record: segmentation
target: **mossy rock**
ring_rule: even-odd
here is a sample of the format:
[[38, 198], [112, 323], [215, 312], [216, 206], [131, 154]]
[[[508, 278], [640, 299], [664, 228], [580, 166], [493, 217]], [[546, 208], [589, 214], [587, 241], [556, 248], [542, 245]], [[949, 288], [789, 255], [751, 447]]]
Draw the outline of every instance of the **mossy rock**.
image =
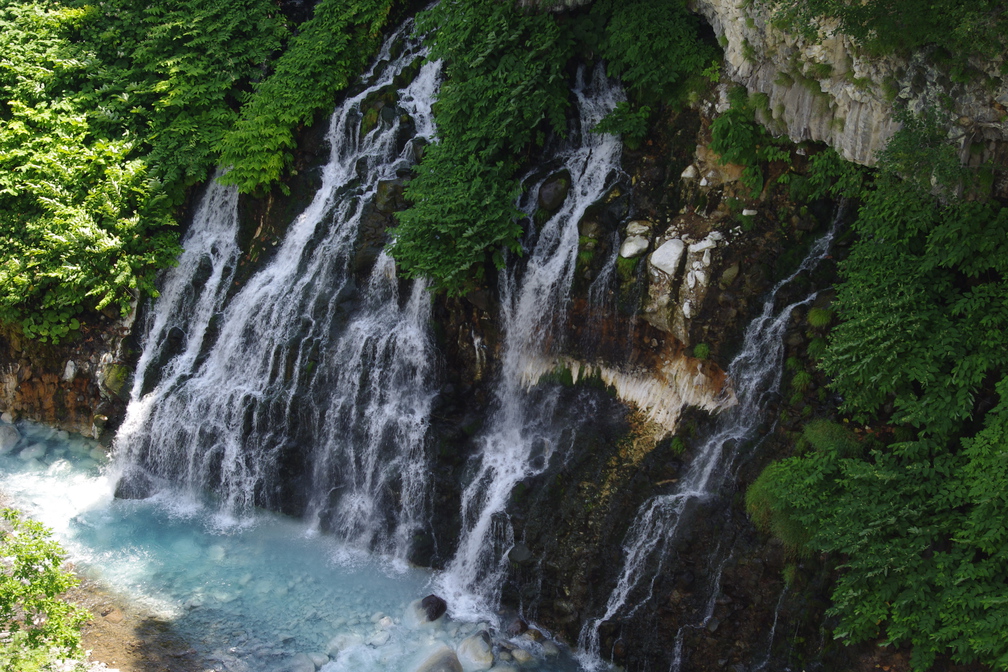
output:
[[127, 384], [132, 377], [132, 370], [128, 367], [122, 364], [112, 364], [106, 370], [101, 380], [101, 387], [103, 391], [115, 397], [123, 400], [127, 400], [129, 396], [129, 387]]

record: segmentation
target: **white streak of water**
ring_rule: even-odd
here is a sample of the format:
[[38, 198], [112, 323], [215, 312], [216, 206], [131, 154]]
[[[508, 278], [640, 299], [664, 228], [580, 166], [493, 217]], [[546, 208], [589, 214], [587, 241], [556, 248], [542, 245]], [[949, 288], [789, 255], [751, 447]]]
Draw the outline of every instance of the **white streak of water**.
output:
[[554, 398], [530, 398], [525, 383], [525, 365], [551, 349], [562, 336], [556, 325], [563, 325], [577, 255], [579, 222], [588, 207], [604, 196], [619, 165], [621, 146], [617, 137], [588, 131], [623, 99], [620, 88], [606, 79], [600, 66], [586, 82], [583, 70], [575, 87], [580, 123], [560, 159], [573, 177], [571, 190], [561, 209], [542, 226], [523, 273], [513, 272], [502, 281], [502, 308], [505, 339], [501, 377], [496, 390], [496, 408], [484, 436], [475, 472], [462, 496], [462, 534], [456, 554], [437, 584], [455, 615], [470, 618], [491, 617], [499, 599], [507, 565], [506, 550], [512, 545], [511, 525], [502, 515], [512, 490], [520, 481], [543, 470], [556, 448], [557, 435], [551, 421]]
[[[701, 445], [685, 477], [678, 482], [676, 492], [651, 498], [641, 508], [624, 541], [624, 563], [616, 585], [609, 597], [603, 615], [584, 624], [579, 637], [579, 661], [589, 670], [599, 670], [604, 664], [600, 658], [599, 627], [619, 614], [628, 616], [649, 601], [669, 544], [675, 539], [686, 508], [692, 503], [706, 499], [716, 492], [736, 455], [736, 451], [750, 439], [761, 422], [770, 395], [779, 388], [784, 347], [782, 338], [792, 311], [797, 307], [812, 302], [814, 295], [789, 305], [774, 313], [777, 292], [801, 273], [812, 268], [826, 256], [841, 217], [841, 207], [830, 231], [815, 243], [797, 270], [774, 286], [764, 302], [762, 310], [746, 330], [742, 349], [732, 362], [728, 374], [734, 385], [738, 405], [720, 416], [713, 432]], [[643, 584], [647, 585], [645, 594], [636, 596], [635, 591]], [[659, 559], [657, 571], [651, 564], [655, 556]], [[635, 595], [633, 603], [628, 602]]]

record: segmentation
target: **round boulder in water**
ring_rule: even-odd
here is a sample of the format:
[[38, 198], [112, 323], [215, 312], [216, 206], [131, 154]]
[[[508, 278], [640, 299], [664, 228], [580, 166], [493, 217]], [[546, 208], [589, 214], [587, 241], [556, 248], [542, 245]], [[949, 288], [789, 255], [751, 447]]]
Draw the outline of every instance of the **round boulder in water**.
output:
[[37, 460], [37, 459], [45, 456], [46, 452], [46, 446], [40, 443], [36, 443], [25, 448], [20, 452], [19, 456], [23, 461]]
[[440, 643], [424, 651], [418, 656], [415, 664], [406, 668], [411, 672], [463, 672], [463, 668], [455, 652], [444, 643]]
[[425, 612], [428, 620], [432, 622], [444, 615], [447, 609], [447, 605], [444, 599], [438, 596], [431, 594], [421, 600], [421, 605]]
[[287, 672], [315, 672], [317, 668], [313, 660], [306, 653], [297, 653], [289, 663], [286, 668]]
[[509, 624], [506, 629], [506, 633], [511, 637], [515, 637], [525, 633], [528, 629], [528, 625], [524, 620], [519, 617], [515, 617]]
[[16, 428], [12, 425], [4, 423], [0, 425], [0, 454], [5, 454], [11, 451], [17, 444], [20, 440], [20, 434]]
[[145, 499], [151, 496], [154, 490], [154, 484], [148, 475], [142, 472], [136, 471], [128, 471], [119, 480], [116, 486], [114, 497], [118, 499]]
[[489, 669], [493, 665], [494, 657], [492, 652], [490, 636], [485, 630], [463, 640], [457, 648], [456, 653], [464, 672], [476, 672]]

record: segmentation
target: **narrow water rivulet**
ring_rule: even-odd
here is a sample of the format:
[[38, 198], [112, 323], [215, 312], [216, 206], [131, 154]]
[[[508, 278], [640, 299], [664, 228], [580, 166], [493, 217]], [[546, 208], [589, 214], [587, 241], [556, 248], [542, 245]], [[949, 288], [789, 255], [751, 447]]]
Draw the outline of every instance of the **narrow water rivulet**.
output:
[[[757, 429], [763, 422], [769, 401], [780, 385], [784, 349], [783, 336], [793, 309], [814, 301], [815, 293], [778, 309], [776, 305], [778, 292], [802, 273], [814, 268], [827, 254], [842, 217], [842, 206], [837, 213], [830, 231], [814, 244], [798, 268], [772, 288], [763, 303], [761, 312], [746, 329], [742, 347], [729, 366], [728, 372], [738, 403], [719, 416], [712, 431], [702, 442], [686, 474], [669, 493], [653, 497], [642, 505], [626, 536], [623, 546], [623, 566], [601, 616], [586, 621], [579, 635], [579, 659], [586, 668], [598, 669], [603, 666], [599, 627], [616, 617], [627, 618], [652, 599], [655, 582], [661, 574], [665, 560], [690, 507], [715, 495], [737, 458], [739, 450], [755, 437]], [[715, 578], [708, 603], [711, 607], [693, 627], [702, 627], [710, 617], [719, 584]], [[682, 656], [682, 630], [676, 638], [673, 668], [677, 670]]]

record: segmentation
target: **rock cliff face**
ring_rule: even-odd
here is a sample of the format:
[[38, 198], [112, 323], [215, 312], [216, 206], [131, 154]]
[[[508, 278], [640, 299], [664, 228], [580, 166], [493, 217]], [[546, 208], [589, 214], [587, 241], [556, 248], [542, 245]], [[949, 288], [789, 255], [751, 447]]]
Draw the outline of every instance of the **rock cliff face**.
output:
[[726, 74], [734, 81], [746, 86], [750, 93], [761, 93], [769, 97], [761, 119], [776, 134], [786, 134], [794, 141], [810, 140], [828, 143], [848, 160], [870, 166], [899, 125], [894, 118], [894, 104], [898, 101], [916, 112], [928, 107], [942, 110], [950, 100], [953, 125], [948, 134], [960, 144], [963, 160], [976, 165], [990, 159], [1003, 158], [1005, 141], [1008, 137], [1008, 83], [998, 75], [996, 63], [975, 63], [999, 84], [991, 90], [979, 81], [956, 83], [929, 61], [927, 53], [918, 53], [907, 59], [895, 57], [868, 59], [862, 56], [845, 35], [827, 35], [812, 44], [771, 26], [771, 11], [763, 3], [740, 3], [735, 0], [691, 0], [690, 8], [706, 17], [724, 49]]
[[5, 422], [24, 419], [40, 422], [71, 432], [75, 432], [100, 440], [107, 446], [111, 440], [113, 430], [121, 421], [129, 395], [132, 375], [129, 361], [132, 356], [128, 341], [133, 325], [133, 316], [123, 320], [112, 320], [99, 315], [58, 345], [44, 344], [24, 338], [17, 327], [6, 327], [0, 330], [0, 411]]

